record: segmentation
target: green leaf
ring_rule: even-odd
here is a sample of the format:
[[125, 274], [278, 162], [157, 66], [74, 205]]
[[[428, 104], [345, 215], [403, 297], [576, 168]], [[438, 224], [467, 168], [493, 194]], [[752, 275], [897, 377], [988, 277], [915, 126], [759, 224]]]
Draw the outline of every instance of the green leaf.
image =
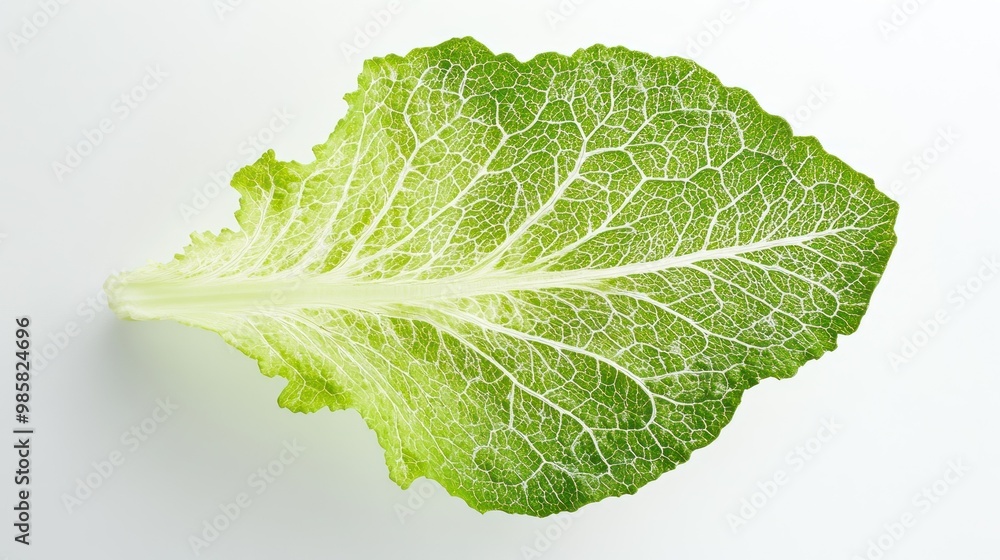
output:
[[195, 234], [185, 251], [169, 263], [149, 265], [109, 282], [110, 303], [120, 316], [133, 319], [170, 319], [213, 331], [258, 363], [263, 374], [288, 379], [278, 404], [296, 412], [356, 408], [384, 446], [390, 477], [404, 487], [420, 476], [430, 477], [477, 509], [545, 515], [631, 492], [688, 459], [692, 451], [711, 442], [732, 416], [744, 391], [766, 377], [788, 378], [805, 362], [835, 348], [837, 336], [855, 331], [892, 250], [897, 204], [875, 190], [872, 181], [825, 152], [814, 138], [794, 137], [785, 121], [764, 112], [746, 91], [722, 86], [716, 77], [688, 60], [597, 46], [567, 56], [546, 52], [525, 63], [493, 52], [471, 38], [366, 62], [346, 115], [310, 163], [277, 161], [272, 151], [235, 175], [232, 184], [241, 193], [240, 231]]

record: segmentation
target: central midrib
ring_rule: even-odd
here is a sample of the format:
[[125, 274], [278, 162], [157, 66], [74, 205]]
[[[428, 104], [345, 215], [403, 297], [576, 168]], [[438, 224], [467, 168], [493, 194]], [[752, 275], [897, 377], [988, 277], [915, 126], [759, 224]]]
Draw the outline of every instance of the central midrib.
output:
[[600, 280], [650, 273], [687, 266], [700, 261], [723, 259], [777, 247], [798, 245], [850, 229], [842, 228], [736, 246], [703, 250], [679, 256], [671, 256], [652, 261], [598, 269], [580, 269], [561, 271], [537, 271], [515, 275], [501, 270], [480, 270], [475, 273], [425, 281], [355, 281], [334, 278], [331, 274], [297, 277], [243, 278], [233, 277], [200, 282], [196, 279], [164, 280], [123, 279], [108, 286], [109, 298], [119, 314], [137, 319], [193, 317], [219, 312], [245, 314], [266, 313], [270, 310], [292, 308], [336, 308], [378, 312], [390, 305], [423, 303], [488, 294], [586, 286], [591, 287]]

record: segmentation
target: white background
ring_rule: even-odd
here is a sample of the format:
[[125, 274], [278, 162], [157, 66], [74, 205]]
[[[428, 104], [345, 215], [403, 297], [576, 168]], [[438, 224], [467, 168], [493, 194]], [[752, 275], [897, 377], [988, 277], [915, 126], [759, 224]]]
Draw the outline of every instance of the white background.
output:
[[[1000, 278], [980, 278], [981, 261], [1000, 254], [1000, 205], [996, 170], [1000, 98], [1000, 4], [988, 2], [928, 0], [808, 2], [785, 0], [507, 2], [401, 1], [402, 9], [368, 39], [356, 36], [387, 1], [343, 2], [248, 0], [221, 15], [214, 0], [160, 2], [70, 1], [29, 39], [12, 39], [40, 9], [37, 0], [17, 0], [0, 6], [0, 303], [0, 343], [5, 371], [13, 370], [13, 317], [30, 314], [36, 351], [52, 356], [33, 378], [32, 546], [13, 543], [13, 438], [1, 435], [0, 559], [180, 559], [194, 557], [189, 539], [242, 491], [252, 503], [200, 556], [221, 559], [319, 558], [510, 559], [519, 558], [796, 559], [900, 558], [996, 558], [999, 492], [997, 427]], [[813, 136], [900, 201], [899, 243], [859, 331], [790, 380], [766, 382], [752, 390], [719, 440], [632, 496], [589, 505], [570, 519], [539, 519], [495, 513], [480, 515], [430, 481], [403, 492], [390, 481], [376, 440], [355, 412], [292, 414], [274, 404], [284, 381], [262, 377], [252, 361], [228, 348], [216, 335], [170, 323], [123, 323], [105, 309], [87, 311], [110, 272], [173, 256], [192, 231], [234, 226], [235, 191], [204, 188], [212, 173], [252, 160], [240, 144], [259, 134], [284, 159], [308, 160], [346, 109], [341, 96], [355, 88], [362, 58], [431, 45], [464, 34], [523, 59], [550, 49], [564, 53], [599, 42], [658, 54], [692, 56], [728, 84], [747, 88], [768, 111], [793, 119], [796, 133]], [[106, 117], [115, 127], [76, 168], [58, 178], [53, 165]], [[306, 448], [259, 496], [247, 478], [279, 457], [285, 441]], [[125, 115], [114, 103], [158, 66], [167, 76]], [[0, 432], [13, 428], [12, 379], [0, 382]], [[947, 474], [950, 461], [969, 471], [938, 486], [931, 508], [913, 498]], [[157, 429], [134, 450], [122, 441], [122, 433], [144, 423]], [[101, 485], [69, 511], [65, 504], [88, 476]], [[126, 460], [103, 481], [94, 468], [118, 450]], [[179, 406], [162, 424], [149, 420], [159, 398]], [[787, 480], [768, 498], [754, 494], [781, 470]], [[275, 109], [295, 115], [281, 131], [268, 130]], [[841, 426], [826, 443], [815, 440], [826, 418]], [[916, 521], [892, 537], [885, 529], [909, 512]], [[921, 347], [893, 364], [908, 339]], [[804, 465], [787, 455], [811, 447]], [[181, 211], [196, 202], [206, 207], [191, 217]], [[357, 41], [359, 55], [345, 56], [344, 45]], [[961, 284], [978, 291], [966, 297], [955, 291]]]

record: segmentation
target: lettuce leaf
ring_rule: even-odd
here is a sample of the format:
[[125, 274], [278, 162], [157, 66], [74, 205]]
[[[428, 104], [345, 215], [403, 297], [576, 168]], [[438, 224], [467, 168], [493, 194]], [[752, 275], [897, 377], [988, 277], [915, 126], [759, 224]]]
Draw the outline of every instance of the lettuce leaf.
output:
[[123, 319], [169, 319], [215, 332], [258, 363], [263, 374], [288, 379], [277, 402], [294, 412], [356, 408], [384, 446], [390, 477], [404, 487], [425, 475], [477, 509], [545, 515], [631, 492], [688, 459], [692, 451], [713, 441], [732, 416], [743, 392], [766, 377], [791, 377], [803, 363], [835, 348], [837, 336], [855, 331], [895, 244], [897, 204], [876, 190], [871, 180], [825, 152], [814, 138], [794, 137], [785, 121], [764, 112], [746, 91], [727, 87], [693, 61], [595, 45], [569, 56], [546, 52], [524, 63], [467, 38], [366, 62], [346, 115], [309, 163], [278, 161], [270, 150], [231, 181], [240, 194], [239, 231], [194, 234], [190, 245], [170, 262], [145, 266], [108, 282], [111, 306]]

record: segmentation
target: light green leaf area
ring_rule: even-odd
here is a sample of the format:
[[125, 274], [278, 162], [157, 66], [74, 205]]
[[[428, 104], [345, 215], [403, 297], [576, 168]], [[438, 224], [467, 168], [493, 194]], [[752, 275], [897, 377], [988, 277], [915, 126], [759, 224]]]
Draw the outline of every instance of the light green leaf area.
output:
[[123, 318], [173, 320], [210, 330], [258, 362], [263, 374], [288, 379], [278, 404], [295, 412], [355, 408], [379, 437], [392, 479], [404, 487], [422, 475], [431, 478], [476, 509], [546, 515], [637, 490], [715, 439], [733, 415], [744, 391], [766, 377], [788, 378], [805, 362], [835, 348], [837, 336], [855, 331], [894, 246], [895, 203], [877, 191], [871, 180], [825, 152], [814, 138], [794, 137], [785, 121], [764, 112], [746, 91], [722, 86], [717, 78], [691, 61], [596, 45], [568, 56], [546, 52], [526, 62], [492, 52], [470, 38], [366, 62], [346, 115], [310, 163], [277, 161], [272, 151], [236, 174], [232, 184], [240, 192], [239, 231], [194, 234], [190, 245], [170, 263], [148, 265], [109, 283], [112, 306]]

